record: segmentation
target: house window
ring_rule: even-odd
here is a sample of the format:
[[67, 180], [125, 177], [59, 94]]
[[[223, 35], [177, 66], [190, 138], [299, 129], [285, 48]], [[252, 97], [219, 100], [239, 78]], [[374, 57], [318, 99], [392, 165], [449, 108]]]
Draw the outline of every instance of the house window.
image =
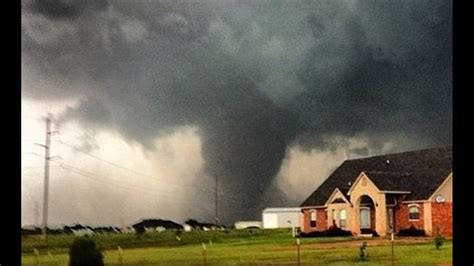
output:
[[415, 205], [409, 207], [409, 220], [418, 220], [420, 215], [419, 212], [419, 207]]
[[316, 227], [316, 219], [317, 215], [316, 214], [316, 210], [312, 210], [310, 213], [310, 227]]
[[334, 209], [332, 209], [332, 225], [336, 225], [336, 210]]
[[346, 227], [346, 210], [342, 209], [341, 211], [340, 209], [339, 216], [339, 221], [340, 227], [341, 229], [345, 229]]

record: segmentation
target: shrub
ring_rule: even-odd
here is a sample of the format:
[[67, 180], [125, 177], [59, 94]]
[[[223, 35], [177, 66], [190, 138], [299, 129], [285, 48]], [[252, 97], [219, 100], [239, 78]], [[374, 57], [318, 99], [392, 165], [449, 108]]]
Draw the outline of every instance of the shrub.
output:
[[137, 235], [141, 235], [145, 233], [146, 231], [144, 227], [142, 226], [138, 226], [134, 228]]
[[359, 254], [358, 259], [359, 257], [359, 261], [367, 261], [368, 259], [368, 252], [367, 254], [365, 250], [366, 250], [367, 244], [366, 242], [363, 242], [359, 249]]
[[375, 230], [368, 228], [364, 229], [361, 229], [361, 234], [372, 234], [374, 236], [379, 236], [377, 232]]
[[40, 228], [36, 227], [32, 228], [34, 229], [29, 229], [21, 228], [21, 234], [22, 236], [33, 235], [40, 235], [42, 232]]
[[181, 241], [181, 238], [182, 230], [178, 229], [175, 233], [175, 238], [179, 241]]
[[435, 246], [437, 250], [439, 250], [443, 244], [444, 240], [444, 239], [440, 233], [439, 231], [440, 231], [439, 227], [437, 227], [437, 232], [436, 236], [434, 240], [435, 242]]
[[337, 227], [332, 227], [324, 231], [315, 231], [307, 233], [302, 232], [298, 235], [301, 237], [327, 237], [346, 236], [352, 236], [352, 232], [343, 230]]
[[352, 236], [352, 232], [351, 231], [347, 231], [337, 227], [332, 227], [325, 231], [325, 236]]
[[81, 237], [75, 239], [70, 248], [69, 253], [70, 258], [69, 263], [70, 266], [81, 266], [85, 265], [92, 266], [102, 266], [104, 265], [102, 252], [98, 249], [94, 241], [88, 237]]
[[400, 236], [426, 236], [425, 230], [421, 229], [417, 229], [412, 225], [411, 227], [407, 229], [403, 229], [399, 230], [399, 231], [397, 235]]

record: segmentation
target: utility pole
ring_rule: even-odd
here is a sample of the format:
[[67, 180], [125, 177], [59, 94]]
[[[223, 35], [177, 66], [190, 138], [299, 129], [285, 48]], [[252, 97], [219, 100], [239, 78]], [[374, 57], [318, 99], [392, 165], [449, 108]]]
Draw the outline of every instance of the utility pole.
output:
[[392, 231], [391, 236], [391, 255], [392, 265], [395, 265], [394, 258], [394, 234]]
[[34, 207], [34, 225], [35, 227], [39, 227], [39, 209], [38, 204], [39, 203], [35, 202]]
[[296, 239], [297, 253], [297, 265], [299, 266], [300, 264], [300, 239], [298, 238]]
[[216, 225], [219, 225], [219, 218], [218, 214], [219, 206], [219, 202], [218, 179], [218, 175], [216, 175], [215, 184], [215, 221]]
[[203, 260], [203, 265], [206, 266], [207, 264], [207, 251], [206, 246], [203, 242], [202, 244], [202, 248]]
[[46, 118], [46, 130], [45, 153], [45, 157], [44, 180], [44, 186], [43, 209], [43, 223], [42, 232], [45, 239], [47, 242], [47, 233], [48, 215], [48, 211], [49, 189], [49, 173], [50, 149], [51, 127], [51, 122], [50, 117]]

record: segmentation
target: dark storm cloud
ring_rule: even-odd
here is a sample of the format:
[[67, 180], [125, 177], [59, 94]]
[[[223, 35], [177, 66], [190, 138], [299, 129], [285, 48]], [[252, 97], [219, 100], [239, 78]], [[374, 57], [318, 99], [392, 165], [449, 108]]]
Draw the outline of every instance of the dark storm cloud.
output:
[[[269, 202], [262, 203], [261, 196], [279, 170], [288, 147], [295, 144], [310, 149], [336, 149], [340, 142], [331, 141], [331, 136], [347, 138], [357, 135], [368, 136], [371, 150], [379, 150], [388, 141], [408, 136], [399, 147], [419, 148], [449, 144], [451, 140], [452, 105], [451, 68], [451, 1], [376, 1], [306, 1], [302, 2], [280, 1], [206, 1], [110, 2], [106, 12], [85, 2], [51, 2], [41, 9], [36, 8], [46, 3], [34, 1], [24, 9], [22, 42], [24, 79], [34, 74], [57, 85], [41, 87], [30, 81], [24, 95], [39, 99], [82, 96], [95, 98], [100, 112], [90, 111], [96, 104], [80, 105], [66, 116], [92, 126], [88, 121], [99, 121], [101, 127], [113, 128], [127, 138], [143, 144], [145, 148], [152, 149], [152, 139], [180, 125], [196, 125], [202, 138], [205, 168], [210, 175], [220, 175], [225, 190], [237, 199], [226, 214], [226, 220], [256, 218], [258, 207], [284, 203], [284, 196], [276, 190]], [[69, 15], [76, 19], [64, 23], [56, 18]], [[353, 152], [366, 155], [366, 150], [362, 149]], [[47, 16], [48, 20], [39, 20], [37, 16]]]
[[40, 14], [54, 20], [73, 19], [77, 18], [83, 14], [88, 11], [100, 11], [106, 9], [108, 5], [108, 1], [104, 0], [83, 0], [79, 1], [61, 0], [36, 0], [38, 1], [33, 1], [29, 7], [30, 10], [34, 13]]
[[57, 125], [60, 126], [64, 123], [69, 121], [76, 120], [93, 128], [108, 124], [111, 118], [111, 112], [104, 103], [100, 100], [96, 98], [90, 98], [90, 97], [80, 101], [79, 105], [75, 107], [67, 107], [60, 117], [54, 119]]
[[[449, 2], [410, 2], [396, 3], [383, 1], [371, 3], [361, 1], [354, 4], [354, 12], [348, 15], [342, 20], [337, 16], [318, 14], [318, 24], [331, 25], [342, 28], [345, 34], [338, 34], [329, 28], [325, 33], [321, 33], [320, 27], [315, 28], [314, 37], [323, 39], [309, 53], [299, 73], [306, 90], [293, 104], [300, 117], [304, 117], [306, 130], [310, 139], [315, 138], [312, 143], [317, 143], [318, 134], [335, 134], [350, 135], [356, 133], [365, 132], [377, 139], [377, 135], [387, 135], [391, 132], [402, 132], [424, 137], [430, 145], [442, 145], [451, 142], [451, 108], [452, 104], [451, 71], [451, 14]], [[321, 67], [320, 61], [329, 62]], [[330, 34], [326, 39], [324, 34]]]

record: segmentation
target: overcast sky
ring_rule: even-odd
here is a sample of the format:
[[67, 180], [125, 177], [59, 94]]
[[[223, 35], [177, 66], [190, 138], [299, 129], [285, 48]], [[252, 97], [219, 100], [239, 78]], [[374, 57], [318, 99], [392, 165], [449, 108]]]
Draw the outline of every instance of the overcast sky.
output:
[[52, 155], [61, 156], [51, 164], [50, 223], [130, 224], [143, 218], [164, 218], [181, 222], [188, 218], [214, 221], [214, 179], [219, 176], [220, 221], [230, 224], [237, 220], [259, 220], [264, 207], [298, 206], [344, 159], [446, 145], [452, 143], [452, 2], [447, 0], [413, 1], [279, 1], [93, 1], [44, 0], [22, 2], [22, 225], [41, 221], [44, 150], [33, 143], [44, 143], [45, 133], [44, 117], [49, 114], [53, 119]]

